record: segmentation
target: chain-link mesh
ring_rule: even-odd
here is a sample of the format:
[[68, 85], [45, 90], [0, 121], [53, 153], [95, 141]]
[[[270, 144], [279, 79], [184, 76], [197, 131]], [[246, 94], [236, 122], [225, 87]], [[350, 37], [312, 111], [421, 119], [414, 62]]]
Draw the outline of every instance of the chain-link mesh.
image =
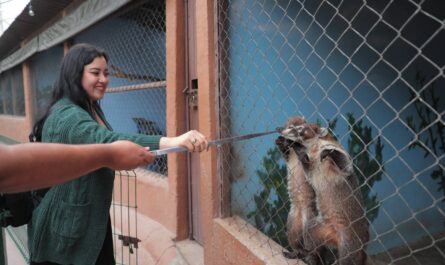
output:
[[0, 114], [12, 115], [19, 116], [24, 116], [25, 114], [24, 92], [23, 87], [23, 77], [22, 73], [21, 66], [17, 66], [10, 70], [5, 72], [0, 75]]
[[[445, 4], [438, 1], [378, 1], [324, 0], [302, 1], [279, 0], [271, 1], [222, 0], [218, 2], [220, 112], [221, 135], [228, 136], [270, 130], [283, 125], [290, 116], [303, 116], [309, 121], [329, 128], [352, 158], [364, 204], [364, 210], [369, 227], [370, 239], [362, 244], [369, 256], [386, 264], [443, 264], [445, 260], [445, 204], [445, 179], [444, 162], [445, 145], [444, 118], [445, 100], [443, 91], [445, 58], [441, 50], [445, 36]], [[287, 170], [283, 156], [274, 144], [277, 135], [235, 144], [221, 152], [221, 169], [223, 179], [231, 179], [230, 202], [231, 214], [240, 216], [289, 251], [295, 236], [288, 237], [287, 220], [291, 206], [288, 191]], [[317, 216], [323, 218], [323, 210]]]
[[[146, 1], [135, 6], [131, 6], [121, 11], [113, 17], [99, 23], [88, 30], [74, 37], [75, 44], [84, 42], [99, 46], [105, 50], [109, 57], [108, 67], [110, 72], [110, 81], [107, 93], [101, 103], [106, 116], [114, 130], [120, 132], [166, 135], [165, 90], [166, 63], [165, 50], [165, 3], [161, 1]], [[166, 156], [157, 158], [147, 169], [166, 175], [167, 169]]]
[[[100, 103], [107, 119], [115, 131], [120, 132], [159, 135], [166, 135], [166, 94], [165, 19], [165, 1], [142, 1], [123, 9], [113, 16], [97, 24], [74, 37], [74, 43], [89, 43], [104, 49], [109, 57], [108, 65], [110, 76], [110, 81], [104, 98]], [[115, 183], [111, 213], [115, 256], [117, 264], [150, 264], [150, 256], [143, 252], [139, 252], [138, 224], [137, 199], [137, 177], [145, 178], [149, 175], [164, 178], [167, 174], [167, 156], [161, 156], [148, 166], [145, 171], [131, 172], [118, 172]]]

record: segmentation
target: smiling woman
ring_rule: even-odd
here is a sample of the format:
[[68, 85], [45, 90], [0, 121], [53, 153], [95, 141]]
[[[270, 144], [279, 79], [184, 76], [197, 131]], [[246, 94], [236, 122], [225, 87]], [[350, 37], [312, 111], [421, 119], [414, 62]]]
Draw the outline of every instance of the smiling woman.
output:
[[[31, 264], [84, 264], [111, 265], [115, 264], [109, 211], [112, 199], [112, 194], [114, 179], [114, 171], [106, 168], [102, 168], [71, 182], [52, 187], [45, 195], [38, 207], [33, 211], [33, 217], [28, 229]], [[148, 146], [152, 150], [180, 145], [185, 147], [192, 152], [199, 152], [207, 148], [207, 140], [202, 134], [196, 131], [190, 131], [177, 137], [164, 137], [160, 135], [131, 134], [114, 132], [106, 119], [99, 102], [104, 96], [108, 83], [108, 55], [101, 49], [89, 44], [81, 43], [73, 46], [63, 58], [58, 79], [55, 83], [50, 106], [43, 117], [34, 125], [31, 138], [37, 141], [72, 144], [105, 143], [114, 142], [118, 140], [128, 140], [143, 146]]]
[[84, 73], [82, 77], [82, 85], [84, 88], [90, 99], [90, 100], [95, 101], [101, 100], [103, 97], [109, 81], [108, 77], [108, 73], [107, 60], [104, 56], [95, 58], [90, 64], [84, 66]]

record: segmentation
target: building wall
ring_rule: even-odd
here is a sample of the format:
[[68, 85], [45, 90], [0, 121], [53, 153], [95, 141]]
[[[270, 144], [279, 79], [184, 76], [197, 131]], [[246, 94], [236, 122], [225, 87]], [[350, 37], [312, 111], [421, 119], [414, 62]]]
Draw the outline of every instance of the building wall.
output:
[[[221, 46], [226, 40], [220, 40], [218, 14], [227, 2], [212, 0], [196, 0], [192, 10], [196, 16], [196, 61], [199, 84], [198, 97], [198, 129], [210, 139], [216, 139], [227, 132], [222, 115], [221, 94], [227, 92], [224, 77], [236, 76], [240, 79], [229, 80], [231, 103], [230, 108], [233, 115], [228, 136], [268, 129], [267, 126], [281, 125], [290, 115], [305, 113], [313, 120], [333, 116], [339, 109], [323, 110], [328, 101], [337, 104], [336, 100], [328, 100], [318, 93], [315, 98], [324, 102], [311, 105], [311, 91], [299, 94], [297, 89], [288, 93], [284, 90], [294, 85], [300, 88], [309, 82], [310, 73], [299, 77], [297, 84], [289, 76], [295, 71], [301, 73], [316, 66], [309, 60], [293, 70], [282, 65], [274, 67], [268, 62], [278, 58], [290, 59], [291, 55], [274, 49], [284, 43], [278, 40], [272, 41], [277, 32], [281, 34], [290, 24], [279, 24], [283, 9], [273, 2], [258, 6], [254, 0], [244, 9], [239, 10], [241, 1], [227, 1], [234, 6], [226, 10], [232, 14], [247, 12], [233, 21], [237, 27], [231, 28], [236, 33], [230, 51], [222, 51]], [[273, 145], [273, 135], [233, 148], [240, 156], [232, 156], [227, 165], [225, 149], [213, 147], [199, 155], [200, 174], [199, 191], [202, 210], [199, 217], [202, 225], [202, 240], [203, 260], [205, 264], [290, 264], [282, 255], [283, 246], [261, 232], [247, 216], [250, 208], [236, 200], [235, 194], [252, 197], [256, 194], [259, 182], [254, 173], [266, 150]], [[127, 264], [172, 264], [183, 258], [177, 242], [184, 241], [192, 235], [189, 197], [190, 181], [188, 175], [190, 164], [186, 154], [168, 154], [168, 171], [166, 175], [150, 173], [143, 169], [127, 172], [116, 172], [115, 192], [112, 210], [117, 261]], [[186, 21], [188, 13], [184, 1], [166, 0], [165, 5], [165, 48], [160, 49], [165, 55], [165, 66], [156, 66], [165, 82], [159, 106], [162, 118], [156, 121], [167, 136], [176, 136], [188, 130], [187, 107], [185, 92], [187, 69]], [[137, 27], [124, 20], [105, 19], [74, 37], [75, 42], [92, 42], [103, 43], [117, 49], [111, 52], [116, 60], [130, 65], [129, 69], [135, 71], [147, 65], [137, 63], [139, 47], [128, 44], [122, 36], [127, 33], [126, 27]], [[135, 101], [143, 97], [141, 91], [133, 93], [117, 93], [108, 95], [111, 100], [102, 102], [110, 120], [118, 131], [133, 132], [137, 129], [128, 117], [141, 114], [152, 115], [154, 110], [149, 100]], [[26, 143], [31, 123], [32, 108], [28, 66], [24, 64], [24, 85], [27, 108], [26, 117], [15, 117], [0, 115], [0, 134]], [[130, 253], [129, 246], [124, 246], [117, 236], [120, 232], [140, 239], [136, 255]], [[139, 81], [117, 79], [110, 84], [114, 87], [141, 85]], [[228, 72], [223, 72], [221, 59], [234, 59]], [[292, 45], [304, 42], [304, 38], [296, 40], [291, 33], [284, 42]], [[236, 178], [238, 165], [247, 173], [242, 180]], [[260, 28], [254, 20], [246, 23], [245, 18], [266, 19]], [[369, 90], [353, 99], [363, 98], [364, 103], [369, 96]], [[304, 37], [311, 40], [315, 31], [308, 30]], [[123, 100], [128, 108], [120, 112], [118, 106]], [[119, 28], [119, 34], [107, 34], [114, 27]], [[383, 220], [379, 227], [386, 227], [392, 221]], [[344, 120], [340, 131], [346, 134], [347, 126]], [[404, 240], [391, 240], [390, 246], [394, 246]], [[271, 46], [257, 46], [261, 39]], [[316, 47], [313, 51], [323, 54], [326, 50]], [[263, 16], [251, 15], [250, 7]], [[224, 169], [228, 170], [234, 178], [229, 180]], [[243, 38], [251, 43], [243, 48]], [[298, 10], [290, 8], [287, 16]], [[380, 115], [382, 108], [378, 110], [371, 115]], [[224, 52], [229, 53], [232, 57], [224, 58]], [[392, 203], [391, 209], [397, 209], [397, 204]], [[301, 9], [313, 9], [309, 4]], [[373, 75], [372, 79], [378, 84], [379, 80]], [[384, 191], [386, 185], [380, 185], [379, 189]], [[127, 48], [131, 48], [130, 53], [122, 52]], [[434, 190], [434, 198], [441, 196]], [[120, 46], [111, 46], [121, 40]], [[145, 44], [152, 45], [153, 38]], [[243, 181], [250, 183], [246, 189]], [[278, 75], [280, 70], [288, 74]], [[302, 26], [308, 21], [301, 19]], [[330, 1], [321, 1], [330, 6]], [[268, 77], [277, 79], [273, 83]], [[126, 13], [126, 7], [119, 12]], [[275, 15], [267, 14], [266, 9]], [[261, 58], [257, 54], [266, 54]], [[268, 105], [273, 100], [276, 104]], [[266, 87], [271, 90], [262, 91]], [[252, 50], [254, 55], [249, 57]]]
[[0, 115], [0, 135], [2, 135], [20, 142], [27, 142], [30, 129], [27, 119], [23, 117], [8, 116], [6, 115]]

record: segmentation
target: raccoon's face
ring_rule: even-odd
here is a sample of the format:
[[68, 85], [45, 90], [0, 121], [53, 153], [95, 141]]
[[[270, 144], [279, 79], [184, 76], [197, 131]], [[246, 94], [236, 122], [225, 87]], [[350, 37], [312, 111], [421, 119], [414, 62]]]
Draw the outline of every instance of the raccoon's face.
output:
[[289, 150], [293, 149], [306, 170], [311, 170], [323, 166], [331, 168], [338, 172], [345, 171], [350, 171], [352, 167], [351, 159], [347, 153], [337, 141], [333, 137], [328, 134], [328, 129], [323, 128], [316, 124], [309, 124], [302, 118], [298, 117], [294, 117], [289, 120], [284, 128], [281, 132], [281, 136], [275, 141], [287, 162], [289, 154]]
[[290, 118], [281, 132], [281, 136], [277, 137], [276, 143], [278, 147], [283, 154], [286, 161], [288, 160], [290, 150], [294, 150], [300, 160], [304, 163], [308, 163], [309, 161], [308, 155], [306, 154], [307, 146], [307, 140], [317, 137], [325, 135], [325, 129], [320, 127], [315, 124], [307, 124], [303, 117], [293, 117]]
[[289, 119], [289, 120], [284, 128], [281, 132], [281, 136], [291, 141], [296, 142], [302, 143], [307, 140], [318, 137], [324, 137], [328, 134], [328, 130], [325, 128], [323, 128], [316, 124], [308, 124], [303, 118], [297, 117]]
[[289, 159], [289, 154], [290, 150], [294, 150], [296, 154], [304, 153], [305, 148], [304, 148], [303, 144], [297, 141], [294, 141], [283, 136], [279, 136], [275, 141], [276, 144], [279, 149], [283, 155], [284, 158], [287, 162]]

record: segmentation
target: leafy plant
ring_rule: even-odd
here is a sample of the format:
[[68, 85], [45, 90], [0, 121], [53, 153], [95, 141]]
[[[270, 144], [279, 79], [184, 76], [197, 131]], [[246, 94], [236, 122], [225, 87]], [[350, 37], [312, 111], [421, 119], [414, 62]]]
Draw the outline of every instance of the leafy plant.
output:
[[[348, 145], [348, 152], [353, 160], [355, 173], [358, 178], [360, 187], [364, 200], [367, 218], [370, 224], [378, 217], [379, 202], [376, 194], [372, 194], [371, 189], [376, 181], [380, 181], [384, 171], [382, 151], [383, 151], [383, 145], [380, 137], [377, 137], [376, 143], [373, 144], [372, 128], [363, 124], [362, 120], [356, 121], [352, 113], [346, 113], [349, 134]], [[336, 136], [334, 132], [337, 124], [337, 119], [334, 119], [328, 122], [328, 129]]]
[[[275, 147], [268, 150], [266, 155], [263, 159], [262, 168], [256, 171], [263, 189], [258, 195], [254, 195], [254, 200], [257, 208], [246, 216], [249, 218], [254, 218], [256, 226], [258, 229], [278, 243], [283, 246], [289, 246], [286, 228], [287, 217], [290, 209], [290, 203], [287, 188], [287, 182], [286, 178], [287, 170], [283, 162], [280, 163], [281, 159], [281, 152]], [[270, 198], [274, 198], [272, 202]]]
[[[435, 85], [434, 81], [431, 85], [430, 89], [424, 89], [418, 94], [410, 90], [411, 98], [416, 115], [415, 119], [413, 115], [407, 117], [406, 121], [408, 125], [416, 134], [413, 139], [412, 143], [409, 147], [410, 150], [418, 148], [424, 151], [424, 158], [433, 155], [436, 157], [441, 157], [445, 152], [445, 127], [443, 123], [437, 121], [438, 115], [437, 113], [440, 113], [440, 107], [439, 105], [440, 97], [435, 95]], [[431, 173], [432, 178], [437, 181], [438, 185], [437, 190], [445, 195], [445, 172], [439, 161]], [[416, 73], [416, 82], [421, 90], [425, 85], [427, 79], [419, 72]]]
[[383, 143], [382, 145], [380, 137], [377, 137], [376, 143], [373, 144], [372, 128], [362, 124], [362, 120], [356, 121], [352, 113], [346, 113], [350, 132], [348, 142], [348, 151], [354, 162], [354, 169], [359, 181], [360, 186], [366, 208], [367, 218], [370, 223], [378, 216], [379, 202], [377, 199], [377, 195], [371, 193], [371, 189], [376, 181], [380, 181], [384, 170], [382, 159]]

